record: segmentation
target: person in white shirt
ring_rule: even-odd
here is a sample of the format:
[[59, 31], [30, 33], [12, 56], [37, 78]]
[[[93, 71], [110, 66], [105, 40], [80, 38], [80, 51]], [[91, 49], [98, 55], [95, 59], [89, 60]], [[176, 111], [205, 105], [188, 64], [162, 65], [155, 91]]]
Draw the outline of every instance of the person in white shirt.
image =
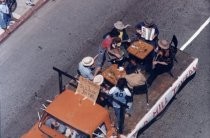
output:
[[59, 133], [64, 134], [66, 130], [66, 126], [61, 123], [60, 123], [55, 119], [51, 117], [49, 117], [46, 121], [45, 123], [47, 126], [52, 128], [53, 129], [57, 130]]
[[[131, 94], [128, 88], [127, 87], [127, 83], [125, 78], [120, 78], [117, 83], [116, 86], [112, 87], [109, 92], [110, 96], [111, 94], [113, 98], [123, 104], [126, 104], [127, 103], [126, 98], [126, 96], [131, 96]], [[125, 113], [124, 115], [125, 111], [123, 106], [122, 108], [122, 105], [114, 101], [112, 103], [115, 113], [117, 121], [117, 125], [118, 133], [121, 134], [123, 133], [124, 119]]]
[[6, 31], [7, 31], [7, 26], [8, 26], [11, 19], [11, 17], [10, 12], [5, 0], [0, 0], [0, 27]]

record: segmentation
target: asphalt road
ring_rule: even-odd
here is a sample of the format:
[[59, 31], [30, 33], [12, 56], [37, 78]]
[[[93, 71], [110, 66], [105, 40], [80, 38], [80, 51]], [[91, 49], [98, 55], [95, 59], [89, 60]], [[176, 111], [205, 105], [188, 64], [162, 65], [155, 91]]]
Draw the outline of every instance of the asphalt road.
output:
[[[108, 1], [88, 0], [61, 0], [57, 1], [50, 1], [4, 42], [0, 46], [0, 74], [1, 128], [1, 138], [8, 138], [19, 137], [31, 127], [37, 118], [37, 112], [43, 101], [34, 97], [35, 92], [41, 97], [45, 99], [51, 99], [54, 95], [58, 93], [58, 86], [57, 75], [52, 69], [53, 65], [72, 74], [76, 74], [77, 63], [85, 56], [89, 55], [94, 56], [97, 52], [97, 48], [103, 34], [107, 32], [113, 25], [114, 21], [121, 20], [134, 26], [137, 22], [142, 21], [146, 16], [154, 19], [160, 30], [160, 38], [165, 38], [170, 40], [173, 34], [176, 34], [179, 41], [179, 47], [181, 47], [210, 15], [210, 2], [207, 0], [170, 1], [166, 0], [152, 0], [148, 1], [144, 0], [139, 1], [135, 0], [112, 0]], [[195, 77], [182, 89], [163, 114], [149, 127], [139, 136], [144, 137], [157, 137], [174, 138], [179, 137], [194, 138], [208, 138], [210, 134], [210, 88], [209, 84], [210, 78], [210, 61], [209, 57], [210, 49], [209, 45], [210, 31], [210, 25], [208, 25], [194, 41], [184, 50], [194, 56], [199, 58], [199, 69]], [[132, 32], [132, 27], [127, 31]]]

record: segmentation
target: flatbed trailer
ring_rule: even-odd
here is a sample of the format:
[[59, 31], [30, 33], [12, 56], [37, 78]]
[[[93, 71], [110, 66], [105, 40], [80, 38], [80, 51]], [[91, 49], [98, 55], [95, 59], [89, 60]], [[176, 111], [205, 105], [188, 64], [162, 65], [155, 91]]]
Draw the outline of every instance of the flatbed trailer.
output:
[[[174, 61], [174, 64], [172, 69], [171, 72], [166, 72], [160, 75], [156, 78], [152, 84], [148, 89], [147, 93], [134, 94], [133, 98], [132, 113], [130, 117], [125, 118], [124, 127], [124, 134], [128, 137], [132, 138], [133, 137], [137, 137], [139, 131], [160, 114], [165, 108], [174, 96], [175, 96], [179, 89], [185, 81], [186, 79], [195, 74], [195, 73], [197, 69], [198, 62], [198, 58], [193, 57], [189, 54], [185, 52], [178, 49], [177, 50], [176, 57], [176, 61]], [[109, 110], [111, 117], [113, 123], [115, 119], [115, 115], [113, 109], [113, 108], [108, 107], [110, 108], [106, 108]], [[148, 76], [146, 73], [143, 75]], [[147, 98], [148, 95], [148, 100]]]
[[193, 75], [196, 71], [198, 62], [198, 59], [193, 57], [187, 53], [179, 50], [178, 51], [176, 55], [177, 62], [174, 62], [174, 65], [171, 71], [173, 75], [172, 77], [168, 72], [162, 74], [158, 76], [149, 88], [148, 91], [148, 105], [146, 101], [145, 94], [134, 95], [133, 98], [133, 112], [130, 118], [125, 118], [125, 123], [124, 132], [127, 136], [128, 138], [131, 137], [136, 137], [136, 134], [137, 136], [139, 130], [140, 130], [144, 127], [152, 120], [163, 111], [172, 98], [173, 98], [186, 79]]
[[[137, 137], [138, 134], [144, 127], [161, 113], [176, 94], [187, 78], [195, 74], [197, 68], [198, 62], [198, 58], [195, 58], [188, 54], [182, 51], [178, 50], [176, 56], [177, 62], [174, 62], [174, 65], [171, 71], [172, 75], [167, 72], [160, 75], [156, 78], [152, 84], [148, 89], [148, 102], [145, 93], [144, 93], [133, 96], [133, 112], [131, 113], [131, 117], [125, 118], [124, 129], [124, 133], [125, 137], [130, 138]], [[82, 95], [78, 96], [66, 94], [73, 91], [65, 90], [63, 89], [62, 78], [62, 74], [76, 81], [78, 81], [70, 75], [55, 68], [54, 70], [58, 71], [59, 76], [60, 92], [64, 91], [65, 96], [61, 93], [60, 95], [56, 96], [52, 103], [46, 108], [46, 112], [52, 115], [57, 119], [61, 121], [69, 127], [73, 127], [74, 129], [83, 133], [87, 135], [87, 138], [91, 137], [95, 138], [100, 136], [100, 133], [98, 136], [94, 135], [92, 131], [84, 132], [81, 126], [81, 122], [77, 115], [82, 115], [86, 121], [88, 121], [88, 115], [90, 112], [92, 113], [89, 122], [91, 124], [100, 124], [105, 121], [106, 131], [107, 133], [101, 131], [101, 137], [112, 137], [114, 133], [113, 126], [110, 122], [114, 122], [115, 116], [112, 107], [102, 107], [96, 103], [97, 109], [94, 104], [91, 105], [89, 99], [87, 99], [83, 102]], [[54, 137], [59, 138], [65, 138], [65, 136], [51, 130], [45, 131], [45, 133], [41, 132], [44, 130], [40, 126], [45, 123], [41, 121], [46, 119], [40, 119], [30, 131], [23, 135], [23, 138], [44, 138], [48, 136], [52, 136], [53, 132]], [[71, 107], [81, 108], [81, 110], [72, 110], [68, 108], [62, 109], [64, 106], [67, 107], [71, 105]], [[99, 109], [105, 113], [102, 115], [97, 114]], [[56, 115], [61, 109], [65, 114]], [[99, 118], [101, 115], [100, 122], [92, 118]], [[78, 103], [73, 101], [78, 98], [80, 99]], [[88, 123], [86, 122], [85, 125], [88, 131]], [[64, 120], [71, 117], [72, 118], [67, 121]], [[69, 99], [69, 101], [65, 103], [66, 100]], [[106, 117], [106, 121], [102, 119]], [[52, 107], [56, 105], [56, 108]], [[74, 123], [76, 119], [77, 123]], [[51, 129], [46, 127], [45, 129]], [[91, 130], [94, 130], [91, 126]], [[52, 134], [47, 134], [46, 132], [50, 133]], [[97, 130], [96, 126], [95, 130]], [[83, 112], [86, 111], [86, 113]]]

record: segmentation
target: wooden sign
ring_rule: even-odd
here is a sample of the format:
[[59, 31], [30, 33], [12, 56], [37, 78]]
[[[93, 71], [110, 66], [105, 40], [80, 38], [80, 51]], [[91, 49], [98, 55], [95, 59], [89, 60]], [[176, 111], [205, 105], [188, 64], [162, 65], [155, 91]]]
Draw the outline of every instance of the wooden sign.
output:
[[77, 93], [83, 95], [85, 99], [86, 98], [87, 98], [95, 103], [99, 94], [100, 88], [100, 86], [94, 83], [92, 82], [94, 81], [91, 81], [80, 76], [78, 86], [76, 91], [76, 95]]

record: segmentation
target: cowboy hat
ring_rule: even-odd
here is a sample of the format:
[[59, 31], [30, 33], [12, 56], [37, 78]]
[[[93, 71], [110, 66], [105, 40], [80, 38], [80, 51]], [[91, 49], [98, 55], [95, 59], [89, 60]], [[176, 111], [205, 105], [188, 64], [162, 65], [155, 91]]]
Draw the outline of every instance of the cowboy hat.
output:
[[169, 49], [169, 42], [166, 40], [159, 40], [158, 43], [159, 47], [166, 50]]
[[90, 66], [94, 63], [94, 59], [91, 57], [86, 57], [82, 59], [82, 62], [83, 66]]
[[114, 23], [114, 27], [119, 30], [122, 30], [128, 27], [129, 26], [131, 26], [129, 24], [125, 25], [124, 25], [122, 21], [116, 21], [118, 22]]
[[98, 85], [101, 85], [103, 83], [104, 79], [105, 78], [101, 75], [96, 75], [93, 80], [94, 83]]

